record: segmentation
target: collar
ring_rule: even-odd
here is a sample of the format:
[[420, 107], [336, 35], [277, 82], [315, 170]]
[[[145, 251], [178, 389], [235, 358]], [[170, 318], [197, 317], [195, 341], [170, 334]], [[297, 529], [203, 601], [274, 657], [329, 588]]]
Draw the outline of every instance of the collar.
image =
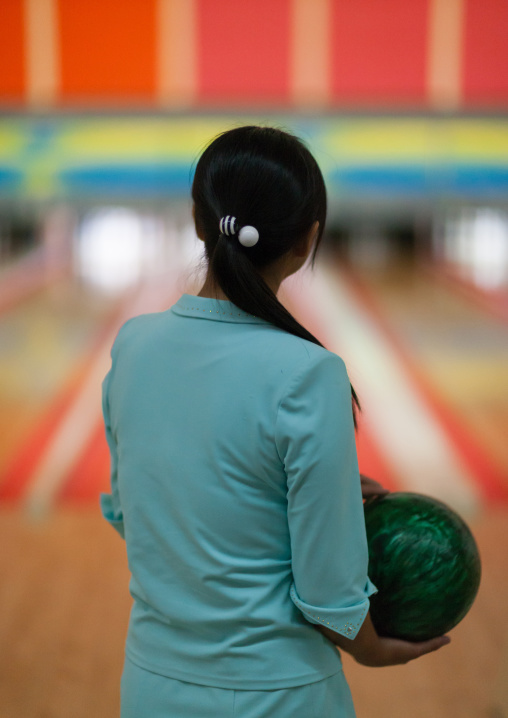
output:
[[196, 296], [188, 294], [183, 294], [176, 304], [171, 309], [172, 312], [180, 316], [192, 317], [192, 318], [239, 323], [249, 323], [266, 324], [265, 320], [247, 313], [240, 309], [230, 301]]

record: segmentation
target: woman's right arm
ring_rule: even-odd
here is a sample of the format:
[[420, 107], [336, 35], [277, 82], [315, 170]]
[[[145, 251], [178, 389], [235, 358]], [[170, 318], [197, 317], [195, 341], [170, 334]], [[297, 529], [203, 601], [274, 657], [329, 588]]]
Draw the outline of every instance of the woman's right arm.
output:
[[[349, 377], [343, 362], [334, 354], [324, 353], [300, 365], [284, 388], [278, 411], [275, 433], [277, 449], [287, 476], [287, 509], [293, 576], [290, 597], [307, 621], [320, 629], [333, 643], [354, 656], [357, 661], [366, 665], [378, 666], [405, 663], [446, 643], [448, 639], [439, 639], [425, 644], [414, 644], [378, 636], [368, 615], [369, 597], [375, 590], [368, 578], [368, 553], [361, 485], [357, 462]], [[369, 493], [380, 493], [382, 487], [364, 479], [364, 489]]]
[[369, 614], [368, 613], [355, 638], [351, 640], [342, 635], [323, 626], [316, 626], [325, 636], [337, 646], [351, 655], [359, 663], [366, 666], [377, 667], [404, 664], [412, 660], [434, 651], [450, 643], [450, 638], [446, 635], [422, 642], [410, 642], [394, 638], [378, 636]]

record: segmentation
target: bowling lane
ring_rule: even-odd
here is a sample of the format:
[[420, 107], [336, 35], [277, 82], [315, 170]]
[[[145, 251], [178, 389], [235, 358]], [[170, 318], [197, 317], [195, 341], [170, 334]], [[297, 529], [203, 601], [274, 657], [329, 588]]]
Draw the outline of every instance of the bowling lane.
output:
[[[357, 298], [370, 310], [398, 350], [405, 358], [422, 390], [451, 431], [463, 429], [455, 432], [464, 452], [472, 448], [464, 443], [467, 436], [472, 437], [483, 455], [493, 471], [508, 485], [508, 448], [506, 442], [508, 423], [508, 333], [506, 324], [487, 309], [484, 302], [475, 301], [474, 292], [464, 293], [452, 282], [447, 281], [437, 269], [422, 264], [392, 263], [383, 269], [357, 267], [348, 274], [348, 281]], [[336, 258], [336, 268], [341, 264]]]
[[[377, 477], [390, 489], [405, 488], [431, 493], [471, 515], [484, 500], [483, 476], [486, 461], [494, 465], [496, 476], [508, 474], [508, 453], [502, 438], [508, 422], [508, 404], [504, 368], [508, 350], [505, 326], [420, 268], [410, 269], [392, 264], [382, 271], [363, 268], [347, 273], [329, 246], [314, 271], [304, 270], [285, 284], [280, 298], [330, 348], [345, 358], [354, 385], [360, 391], [365, 409], [358, 438], [360, 469]], [[98, 492], [107, 486], [108, 460], [100, 417], [100, 383], [109, 366], [109, 350], [119, 324], [134, 314], [166, 308], [184, 291], [194, 292], [199, 285], [195, 237], [167, 233], [163, 259], [154, 272], [119, 293], [101, 292], [70, 274], [7, 308], [0, 317], [0, 402], [5, 409], [0, 413], [0, 495], [4, 498], [24, 498], [40, 508], [61, 499], [96, 502]], [[443, 417], [448, 433], [463, 423], [480, 448], [471, 464], [463, 432], [451, 439], [442, 431]]]
[[77, 387], [104, 331], [114, 320], [121, 305], [121, 299], [90, 291], [74, 277], [66, 276], [12, 304], [0, 315], [0, 405], [0, 492], [3, 496], [13, 490], [17, 481], [22, 482], [25, 478], [15, 467], [21, 458], [29, 459]]
[[[85, 223], [87, 243], [75, 249], [66, 271], [44, 286], [28, 287], [25, 295], [15, 294], [15, 301], [7, 301], [0, 315], [0, 427], [0, 499], [22, 500], [33, 514], [45, 513], [59, 498], [97, 501], [98, 492], [107, 488], [109, 463], [101, 418], [101, 382], [109, 368], [111, 346], [121, 324], [136, 314], [162, 310], [171, 305], [188, 286], [192, 292], [200, 272], [194, 271], [196, 248], [201, 245], [188, 231], [188, 224], [177, 231], [173, 222], [165, 225], [160, 217], [140, 215], [127, 211], [115, 209], [91, 217], [97, 223], [97, 216], [102, 220], [98, 229]], [[122, 243], [122, 253], [110, 252], [120, 236]], [[147, 241], [141, 242], [141, 228], [147, 233]], [[81, 265], [75, 260], [80, 251], [83, 258]], [[129, 253], [129, 230], [132, 239]], [[138, 234], [132, 238], [133, 226]]]

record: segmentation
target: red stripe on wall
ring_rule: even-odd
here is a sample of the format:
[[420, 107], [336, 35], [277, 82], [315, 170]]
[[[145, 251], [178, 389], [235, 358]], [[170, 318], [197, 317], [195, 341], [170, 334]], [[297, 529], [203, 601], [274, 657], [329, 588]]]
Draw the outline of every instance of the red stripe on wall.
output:
[[25, 84], [25, 51], [24, 28], [24, 0], [2, 0], [0, 8], [0, 102], [17, 102], [24, 100]]
[[205, 104], [232, 104], [256, 102], [287, 103], [289, 98], [290, 16], [291, 4], [289, 0], [197, 0], [198, 99]]
[[464, 98], [467, 104], [503, 105], [508, 107], [508, 2], [504, 0], [465, 0], [464, 37]]
[[428, 24], [429, 0], [332, 0], [332, 93], [334, 102], [386, 104], [408, 103], [422, 105], [426, 103], [426, 55]]
[[101, 0], [59, 0], [58, 4], [62, 70], [61, 91], [63, 100], [114, 102], [119, 100], [134, 101], [151, 101], [155, 98], [156, 72], [156, 0], [131, 0], [121, 3], [112, 3]]

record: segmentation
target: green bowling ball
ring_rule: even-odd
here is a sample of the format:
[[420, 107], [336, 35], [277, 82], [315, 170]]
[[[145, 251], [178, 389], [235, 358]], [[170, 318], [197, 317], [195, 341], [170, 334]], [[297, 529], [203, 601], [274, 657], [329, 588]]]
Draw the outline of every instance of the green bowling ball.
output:
[[368, 499], [364, 507], [369, 556], [369, 576], [378, 589], [378, 593], [371, 596], [371, 618], [380, 635], [400, 638], [411, 641], [423, 641], [446, 633], [463, 619], [473, 603], [480, 584], [481, 564], [477, 545], [469, 528], [460, 516], [445, 504], [433, 498], [410, 492], [395, 492], [385, 496]]

